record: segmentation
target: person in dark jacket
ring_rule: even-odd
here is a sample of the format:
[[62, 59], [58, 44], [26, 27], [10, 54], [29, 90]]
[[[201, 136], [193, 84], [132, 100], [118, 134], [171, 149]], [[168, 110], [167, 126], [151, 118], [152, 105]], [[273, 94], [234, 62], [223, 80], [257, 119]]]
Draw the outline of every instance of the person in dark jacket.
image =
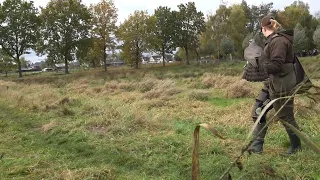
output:
[[[264, 83], [265, 86], [263, 90], [265, 93], [262, 98], [271, 100], [285, 96], [290, 96], [296, 84], [296, 75], [294, 69], [294, 63], [293, 40], [293, 31], [289, 31], [281, 30], [281, 26], [272, 16], [265, 16], [261, 21], [261, 31], [267, 39], [265, 43], [264, 52], [264, 62], [263, 67], [269, 78]], [[295, 119], [293, 109], [294, 111], [294, 99], [293, 97], [288, 100], [288, 98], [279, 100], [273, 104], [273, 108], [278, 112], [277, 117], [299, 129], [299, 127]], [[254, 131], [254, 136], [256, 139], [252, 144], [250, 148], [251, 152], [256, 153], [261, 153], [263, 150], [264, 139], [268, 129], [263, 127], [266, 126], [265, 115], [263, 119], [258, 125]], [[284, 125], [290, 141], [290, 149], [284, 154], [292, 154], [301, 149], [301, 142], [298, 136], [288, 127]], [[284, 105], [284, 108], [280, 108]]]

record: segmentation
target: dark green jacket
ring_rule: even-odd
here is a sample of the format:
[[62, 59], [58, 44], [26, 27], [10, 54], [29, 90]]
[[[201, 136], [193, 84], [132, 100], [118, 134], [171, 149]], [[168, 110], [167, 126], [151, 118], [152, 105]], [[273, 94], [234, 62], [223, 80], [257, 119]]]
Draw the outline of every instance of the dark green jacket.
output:
[[269, 76], [269, 80], [267, 81], [269, 88], [270, 94], [281, 95], [288, 95], [296, 85], [296, 77], [293, 64], [294, 60], [293, 43], [292, 45], [293, 39], [293, 31], [281, 31], [283, 32], [272, 33], [267, 39], [265, 45], [264, 51], [265, 61], [264, 68], [266, 72]]

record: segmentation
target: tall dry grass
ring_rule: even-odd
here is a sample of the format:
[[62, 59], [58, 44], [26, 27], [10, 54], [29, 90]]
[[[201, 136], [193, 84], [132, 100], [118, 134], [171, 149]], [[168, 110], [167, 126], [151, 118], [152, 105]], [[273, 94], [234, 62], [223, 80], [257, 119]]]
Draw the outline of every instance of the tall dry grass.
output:
[[176, 86], [176, 82], [172, 80], [167, 79], [165, 80], [160, 80], [156, 81], [156, 82], [153, 88], [150, 90], [144, 93], [143, 98], [150, 99], [158, 98], [163, 97], [170, 97], [179, 93], [183, 90], [182, 89]]
[[[45, 112], [50, 111], [57, 111], [59, 116], [83, 116], [90, 117], [88, 121], [88, 129], [93, 132], [104, 132], [112, 134], [134, 132], [145, 129], [151, 131], [167, 127], [166, 123], [174, 119], [192, 119], [196, 121], [208, 122], [223, 126], [227, 126], [231, 124], [241, 127], [246, 127], [250, 126], [252, 122], [250, 117], [251, 109], [256, 95], [260, 90], [263, 84], [257, 83], [249, 83], [240, 79], [240, 77], [217, 75], [219, 74], [207, 73], [198, 77], [183, 77], [171, 79], [159, 79], [150, 72], [143, 75], [138, 79], [125, 77], [121, 79], [113, 80], [98, 78], [94, 75], [85, 77], [77, 78], [69, 82], [63, 82], [64, 87], [58, 87], [53, 84], [25, 83], [5, 81], [0, 81], [0, 97], [17, 107], [22, 108]], [[222, 108], [218, 108], [213, 104], [206, 102], [212, 97], [220, 97], [215, 93], [217, 89], [221, 92], [220, 98], [252, 98], [252, 101], [240, 101], [234, 105]], [[198, 88], [202, 86], [206, 88]], [[301, 103], [305, 103], [301, 99]], [[309, 104], [301, 104], [305, 106]]]
[[4, 86], [8, 88], [4, 89], [1, 89], [1, 96], [4, 98], [13, 105], [29, 109], [46, 109], [46, 106], [51, 105], [57, 102], [59, 98], [59, 97], [58, 93], [53, 90], [49, 85], [29, 84], [23, 84], [11, 82], [4, 81], [0, 81], [0, 86]]
[[244, 80], [237, 76], [227, 76], [219, 75], [211, 73], [207, 73], [203, 75], [202, 81], [205, 86], [212, 88], [219, 89], [223, 89], [226, 93], [226, 97], [229, 98], [240, 98], [247, 97], [252, 98], [256, 96], [261, 88], [262, 88], [262, 83], [251, 83]]

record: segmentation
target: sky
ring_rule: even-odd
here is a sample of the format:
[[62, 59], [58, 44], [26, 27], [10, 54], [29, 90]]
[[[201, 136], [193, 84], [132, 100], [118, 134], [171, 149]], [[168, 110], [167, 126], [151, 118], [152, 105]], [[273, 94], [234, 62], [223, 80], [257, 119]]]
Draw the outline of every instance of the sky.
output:
[[[115, 5], [118, 10], [118, 25], [122, 22], [132, 13], [136, 10], [148, 10], [149, 14], [153, 14], [154, 10], [159, 6], [167, 6], [174, 10], [177, 10], [177, 5], [182, 3], [186, 3], [193, 0], [114, 0]], [[205, 15], [210, 13], [214, 13], [219, 6], [222, 0], [194, 0], [195, 3], [198, 10], [202, 11]], [[311, 14], [315, 14], [318, 11], [320, 11], [320, 0], [302, 0], [309, 4]], [[278, 1], [273, 1], [274, 5], [274, 9], [278, 9], [282, 10], [286, 6], [292, 4], [295, 0], [276, 0]], [[35, 62], [43, 60], [46, 57], [38, 57], [33, 53], [29, 55], [25, 55], [25, 59]], [[248, 5], [258, 5], [262, 3], [266, 3], [273, 2], [270, 0], [246, 0]], [[49, 0], [34, 0], [35, 6], [39, 7], [40, 6], [45, 7]], [[101, 1], [99, 0], [82, 0], [85, 5], [95, 4]], [[243, 0], [223, 0], [228, 4], [226, 5], [231, 5], [235, 3], [241, 3]], [[1, 4], [4, 0], [0, 0]]]

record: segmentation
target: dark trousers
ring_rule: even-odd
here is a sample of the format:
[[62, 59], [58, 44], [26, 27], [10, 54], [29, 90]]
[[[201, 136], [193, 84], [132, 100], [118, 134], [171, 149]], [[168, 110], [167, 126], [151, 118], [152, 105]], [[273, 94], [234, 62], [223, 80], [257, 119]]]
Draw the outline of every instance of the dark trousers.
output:
[[[263, 140], [267, 132], [267, 128], [258, 135], [258, 133], [266, 124], [266, 117], [268, 112], [273, 108], [277, 112], [277, 117], [282, 120], [290, 124], [296, 128], [299, 129], [299, 127], [294, 117], [294, 97], [293, 97], [288, 100], [288, 98], [284, 99], [281, 99], [275, 102], [272, 107], [270, 107], [262, 117], [259, 124], [254, 132], [254, 137], [258, 136], [260, 140]], [[278, 98], [280, 96], [276, 96], [269, 93], [267, 86], [264, 86], [264, 87], [260, 92], [252, 111], [252, 117], [254, 121], [257, 119], [258, 115], [255, 110], [260, 107], [261, 108], [262, 107], [263, 108], [266, 103], [264, 105], [264, 102]], [[288, 127], [284, 124], [283, 125], [287, 132], [289, 137], [294, 136], [294, 132]]]
[[[282, 120], [290, 124], [296, 128], [299, 129], [299, 127], [295, 119], [294, 114], [294, 97], [293, 97], [289, 99], [291, 100], [285, 99], [281, 99], [277, 101], [273, 104], [273, 108], [274, 108], [277, 113], [278, 111], [277, 117]], [[289, 136], [290, 134], [288, 133], [293, 133], [293, 132], [290, 128], [283, 124], [288, 134]], [[278, 98], [275, 96], [271, 96], [271, 100], [272, 99]], [[282, 110], [281, 108], [282, 106]]]

